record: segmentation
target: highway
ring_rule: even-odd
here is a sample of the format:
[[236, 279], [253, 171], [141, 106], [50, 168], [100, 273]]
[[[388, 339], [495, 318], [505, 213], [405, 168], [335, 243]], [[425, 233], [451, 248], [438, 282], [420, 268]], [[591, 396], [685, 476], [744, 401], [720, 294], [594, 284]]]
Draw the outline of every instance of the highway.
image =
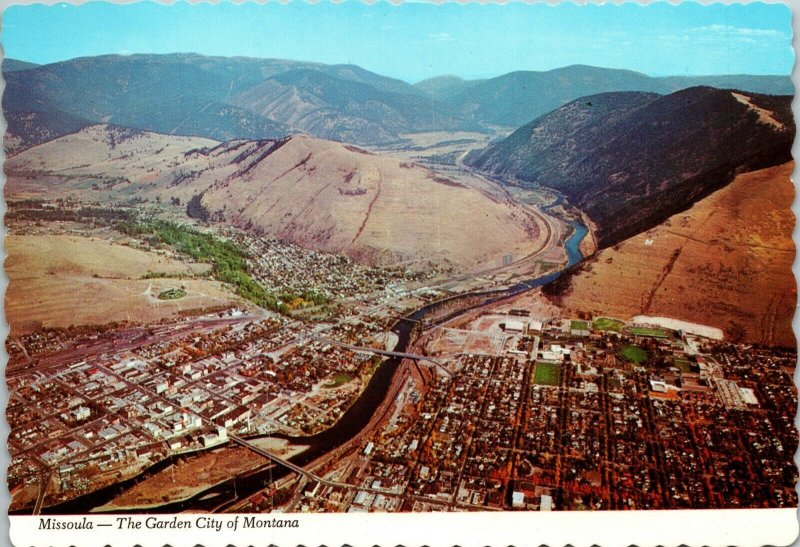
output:
[[297, 465], [266, 450], [260, 448], [252, 444], [245, 439], [241, 437], [233, 435], [229, 435], [230, 440], [254, 452], [307, 478], [310, 480], [317, 481], [323, 485], [351, 490], [357, 490], [386, 495], [401, 495], [385, 490], [327, 480], [304, 468]]
[[[326, 486], [340, 488], [352, 491], [360, 491], [392, 497], [406, 497], [405, 491], [401, 492], [397, 492], [365, 486], [356, 485], [327, 480], [295, 464], [268, 451], [255, 446], [247, 441], [247, 440], [237, 436], [231, 435], [228, 439], [260, 455], [301, 475], [310, 480], [318, 482]], [[452, 507], [460, 506], [471, 508], [478, 508], [482, 510], [488, 510], [484, 507], [477, 507], [466, 504], [457, 504], [452, 500], [442, 500], [415, 495], [410, 495], [411, 498], [421, 502], [437, 505]]]
[[[410, 373], [408, 368], [401, 366], [394, 376], [391, 386], [381, 405], [375, 412], [372, 418], [365, 428], [344, 444], [325, 454], [308, 464], [307, 469], [317, 469], [326, 465], [333, 460], [340, 460], [347, 454], [357, 449], [361, 442], [375, 431], [384, 421], [398, 395]], [[237, 441], [241, 446], [245, 446], [260, 455], [282, 465], [283, 459], [252, 445], [244, 439]], [[318, 476], [317, 475], [295, 465], [295, 469], [303, 469], [301, 476], [306, 478]], [[394, 493], [367, 488], [357, 488], [362, 490], [378, 492], [384, 495], [401, 495]], [[288, 477], [280, 480], [275, 484], [279, 489], [282, 485], [282, 481], [289, 481]], [[356, 485], [341, 485], [345, 488], [354, 489]], [[243, 501], [239, 501], [234, 507], [239, 506]], [[340, 484], [329, 481], [326, 483]]]
[[42, 510], [49, 484], [51, 475], [51, 471], [48, 465], [36, 457], [31, 458], [41, 467], [42, 467], [40, 475], [40, 486], [39, 490], [32, 514], [34, 517], [40, 514]]
[[249, 442], [244, 438], [234, 435], [229, 435], [230, 440], [270, 460], [312, 480], [321, 482], [323, 484], [331, 486], [348, 486], [338, 482], [329, 481], [297, 465], [266, 450], [260, 448]]

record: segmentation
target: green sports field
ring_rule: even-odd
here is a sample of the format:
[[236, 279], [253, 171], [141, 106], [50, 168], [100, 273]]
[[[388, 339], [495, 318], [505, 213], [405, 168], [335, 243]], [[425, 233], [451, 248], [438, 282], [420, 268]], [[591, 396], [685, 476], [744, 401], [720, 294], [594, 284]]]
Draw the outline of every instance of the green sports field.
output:
[[553, 363], [537, 362], [535, 367], [534, 378], [534, 383], [541, 385], [559, 386], [560, 381], [560, 365]]
[[620, 352], [621, 355], [630, 362], [637, 364], [644, 363], [648, 358], [648, 353], [643, 349], [637, 346], [628, 345], [623, 347]]
[[624, 326], [624, 322], [616, 319], [602, 317], [594, 320], [593, 323], [593, 328], [596, 330], [618, 332], [620, 332], [623, 326]]
[[668, 330], [643, 327], [630, 327], [629, 332], [634, 335], [662, 338], [669, 337], [670, 334]]
[[589, 323], [586, 321], [576, 320], [572, 320], [570, 326], [571, 330], [579, 330], [583, 331], [585, 330], [589, 330]]

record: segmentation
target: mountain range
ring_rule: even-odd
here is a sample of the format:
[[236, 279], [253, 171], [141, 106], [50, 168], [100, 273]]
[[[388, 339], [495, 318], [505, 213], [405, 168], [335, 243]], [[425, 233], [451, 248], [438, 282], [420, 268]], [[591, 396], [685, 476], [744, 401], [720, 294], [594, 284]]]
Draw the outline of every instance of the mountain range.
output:
[[74, 59], [40, 66], [8, 58], [2, 62], [6, 84], [2, 106], [8, 123], [6, 147], [11, 153], [97, 123], [108, 123], [161, 133], [212, 138], [216, 140], [278, 138], [298, 132], [323, 138], [365, 145], [399, 142], [405, 133], [428, 131], [480, 130], [496, 126], [512, 129], [580, 97], [607, 91], [644, 91], [664, 94], [703, 83], [768, 94], [791, 94], [793, 84], [788, 76], [732, 76], [685, 78], [654, 78], [635, 72], [577, 65], [544, 72], [516, 72], [485, 80], [464, 81], [454, 77], [439, 78], [414, 85], [368, 71], [355, 65], [330, 65], [299, 61], [234, 57], [211, 57], [194, 54], [110, 55]]
[[629, 70], [612, 69], [581, 65], [572, 65], [548, 71], [517, 71], [486, 80], [463, 80], [455, 76], [437, 77], [417, 83], [417, 87], [439, 101], [449, 103], [458, 115], [463, 118], [510, 127], [518, 127], [577, 98], [607, 92], [632, 91], [649, 92], [665, 95], [683, 89], [700, 86], [706, 86], [724, 89], [737, 89], [753, 93], [777, 95], [793, 95], [794, 89], [790, 76], [753, 76], [749, 75], [652, 77]]
[[607, 247], [652, 227], [730, 182], [737, 174], [787, 162], [791, 159], [791, 148], [795, 132], [790, 96], [773, 96], [723, 90], [707, 87], [696, 87], [665, 95], [637, 92], [607, 93], [581, 98], [538, 118], [486, 149], [469, 153], [464, 162], [479, 170], [525, 186], [545, 186], [561, 191], [596, 223], [598, 244]]

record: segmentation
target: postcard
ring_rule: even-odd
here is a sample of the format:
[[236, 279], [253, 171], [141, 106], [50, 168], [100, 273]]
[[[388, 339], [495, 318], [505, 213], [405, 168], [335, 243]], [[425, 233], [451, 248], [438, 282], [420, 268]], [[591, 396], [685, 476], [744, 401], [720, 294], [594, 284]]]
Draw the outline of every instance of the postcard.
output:
[[796, 342], [792, 324], [796, 306], [793, 161], [792, 8], [782, 4], [620, 4], [291, 2], [9, 4], [2, 13], [6, 276], [9, 536], [15, 546], [238, 545], [471, 546], [788, 545], [798, 536]]

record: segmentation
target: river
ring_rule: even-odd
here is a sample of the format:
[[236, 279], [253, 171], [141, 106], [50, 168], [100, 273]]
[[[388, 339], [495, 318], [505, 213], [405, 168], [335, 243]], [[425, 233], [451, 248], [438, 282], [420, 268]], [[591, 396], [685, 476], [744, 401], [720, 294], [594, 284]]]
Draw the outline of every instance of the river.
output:
[[[578, 222], [567, 220], [573, 231], [564, 243], [568, 261], [562, 269], [540, 277], [517, 283], [509, 287], [477, 291], [461, 294], [423, 306], [406, 317], [412, 321], [401, 319], [391, 329], [399, 338], [394, 351], [406, 352], [410, 344], [413, 326], [443, 306], [455, 306], [455, 310], [431, 324], [439, 324], [469, 311], [550, 283], [559, 277], [562, 273], [581, 261], [583, 257], [579, 248], [582, 240], [588, 232], [587, 228]], [[358, 399], [332, 427], [316, 435], [304, 437], [293, 437], [277, 434], [271, 436], [291, 441], [295, 444], [309, 445], [309, 449], [290, 458], [291, 462], [303, 466], [350, 440], [365, 428], [388, 393], [395, 371], [401, 360], [395, 356], [383, 361]], [[146, 509], [146, 513], [173, 513], [188, 509], [207, 510], [244, 498], [262, 489], [272, 480], [278, 480], [289, 473], [288, 469], [281, 467], [233, 478], [206, 490], [189, 499]], [[130, 485], [166, 467], [166, 460], [156, 464], [137, 477], [63, 503], [43, 508], [42, 514], [85, 514], [106, 504]], [[462, 300], [470, 303], [460, 308], [457, 304]], [[134, 513], [140, 511], [118, 511]]]

